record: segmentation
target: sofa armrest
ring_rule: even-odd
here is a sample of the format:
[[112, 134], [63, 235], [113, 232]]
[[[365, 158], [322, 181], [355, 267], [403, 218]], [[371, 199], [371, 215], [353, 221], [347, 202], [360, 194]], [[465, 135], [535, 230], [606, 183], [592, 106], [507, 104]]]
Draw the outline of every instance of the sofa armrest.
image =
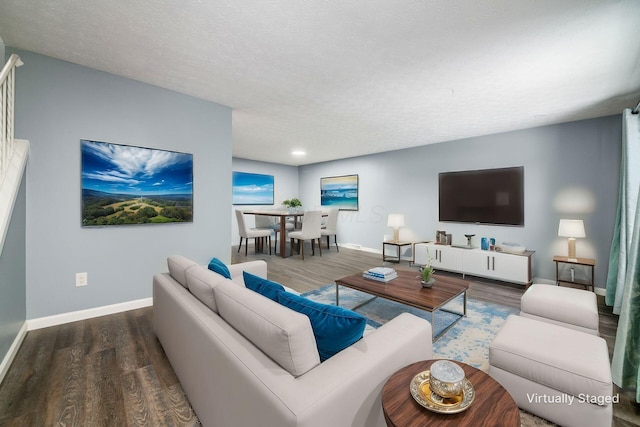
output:
[[261, 260], [255, 260], [236, 264], [228, 265], [228, 268], [231, 275], [231, 280], [237, 283], [244, 284], [243, 271], [245, 271], [252, 274], [267, 279], [267, 265], [265, 261]]
[[296, 411], [299, 416], [299, 426], [329, 425], [334, 426], [385, 426], [381, 403], [382, 388], [390, 376], [403, 367], [415, 362], [432, 358], [432, 332], [430, 322], [408, 313], [403, 313], [352, 345], [296, 379], [299, 385], [290, 391], [298, 396], [288, 396], [287, 400], [298, 400], [303, 407]]

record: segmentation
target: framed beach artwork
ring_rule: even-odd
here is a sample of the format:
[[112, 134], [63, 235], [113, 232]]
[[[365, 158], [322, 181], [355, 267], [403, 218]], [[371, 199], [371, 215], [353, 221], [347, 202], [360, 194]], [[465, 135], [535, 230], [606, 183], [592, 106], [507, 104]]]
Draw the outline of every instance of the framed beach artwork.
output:
[[325, 177], [321, 178], [321, 207], [338, 208], [341, 210], [349, 210], [358, 211], [358, 175], [343, 175], [345, 176]]
[[189, 223], [193, 221], [193, 154], [87, 140], [81, 140], [81, 206], [82, 226], [88, 227], [95, 226], [171, 223]]
[[232, 205], [274, 205], [274, 175], [269, 175], [240, 172], [234, 171], [232, 177]]

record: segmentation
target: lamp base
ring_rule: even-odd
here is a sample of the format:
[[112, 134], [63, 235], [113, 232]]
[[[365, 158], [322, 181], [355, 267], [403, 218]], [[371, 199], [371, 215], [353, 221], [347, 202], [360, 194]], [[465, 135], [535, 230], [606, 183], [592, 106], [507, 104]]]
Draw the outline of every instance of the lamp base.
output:
[[394, 227], [393, 232], [394, 232], [393, 237], [393, 242], [397, 243], [398, 241], [399, 243], [399, 229], [398, 227]]
[[575, 259], [576, 257], [576, 242], [575, 238], [568, 238], [568, 258], [572, 258]]

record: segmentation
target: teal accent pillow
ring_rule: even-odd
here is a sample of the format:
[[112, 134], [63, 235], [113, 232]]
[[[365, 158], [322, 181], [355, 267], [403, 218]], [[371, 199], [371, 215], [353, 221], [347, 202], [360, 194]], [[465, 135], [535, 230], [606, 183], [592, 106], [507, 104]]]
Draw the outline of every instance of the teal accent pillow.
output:
[[279, 303], [293, 310], [308, 316], [314, 333], [321, 361], [326, 360], [361, 339], [366, 325], [366, 318], [356, 312], [337, 306], [322, 304], [288, 292], [280, 292], [277, 297]]
[[208, 265], [208, 269], [217, 273], [228, 279], [231, 279], [231, 275], [227, 267], [222, 261], [217, 258], [214, 257], [210, 262]]
[[280, 284], [249, 273], [243, 270], [243, 276], [246, 287], [274, 301], [277, 301], [277, 295], [280, 293], [285, 291], [284, 287]]

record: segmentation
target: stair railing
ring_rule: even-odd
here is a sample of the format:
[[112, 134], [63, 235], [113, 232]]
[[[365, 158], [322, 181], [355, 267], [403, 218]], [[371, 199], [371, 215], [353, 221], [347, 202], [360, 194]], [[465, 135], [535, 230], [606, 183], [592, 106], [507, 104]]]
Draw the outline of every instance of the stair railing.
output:
[[18, 55], [12, 54], [0, 73], [0, 185], [2, 185], [12, 157], [15, 149], [14, 142], [14, 116], [15, 84], [15, 68], [24, 65]]

